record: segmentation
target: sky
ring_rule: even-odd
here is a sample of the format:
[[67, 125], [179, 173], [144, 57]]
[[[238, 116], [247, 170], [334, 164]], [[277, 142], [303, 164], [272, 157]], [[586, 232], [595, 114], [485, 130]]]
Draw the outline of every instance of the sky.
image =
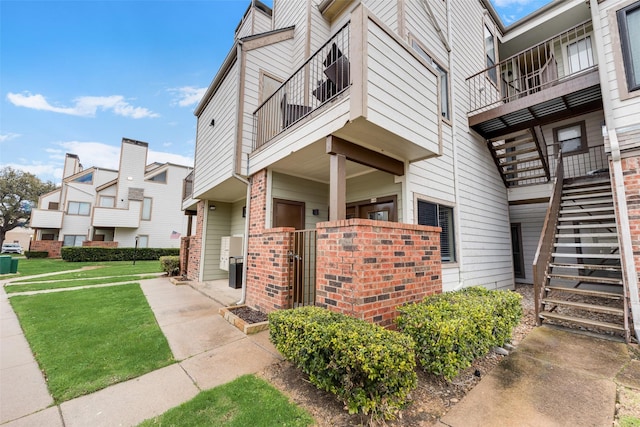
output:
[[[169, 162], [192, 166], [195, 145], [196, 121], [193, 111], [232, 46], [234, 31], [249, 4], [249, 0], [81, 0], [68, 1], [0, 0], [0, 168], [7, 166], [33, 173], [44, 181], [60, 182], [65, 153], [77, 154], [83, 166], [117, 169], [122, 137], [149, 142], [148, 162]], [[506, 26], [545, 4], [550, 0], [491, 0]]]

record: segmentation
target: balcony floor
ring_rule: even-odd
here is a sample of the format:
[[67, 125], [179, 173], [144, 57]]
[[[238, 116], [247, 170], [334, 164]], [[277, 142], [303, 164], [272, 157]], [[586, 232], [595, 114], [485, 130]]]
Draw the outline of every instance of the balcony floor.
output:
[[543, 90], [470, 116], [469, 117], [469, 124], [472, 128], [486, 139], [494, 139], [510, 133], [598, 110], [602, 108], [602, 98], [597, 67], [577, 76], [564, 80]]

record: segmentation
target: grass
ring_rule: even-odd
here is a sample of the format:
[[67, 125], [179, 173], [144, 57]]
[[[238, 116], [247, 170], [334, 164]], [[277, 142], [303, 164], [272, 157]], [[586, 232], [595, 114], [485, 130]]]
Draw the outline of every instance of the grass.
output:
[[[44, 283], [40, 282], [34, 283], [26, 282], [14, 282], [15, 285], [6, 286], [5, 290], [7, 294], [22, 292], [35, 291], [50, 289], [71, 288], [76, 287], [109, 284], [124, 282], [133, 282], [141, 280], [154, 278], [158, 276], [123, 276], [104, 278], [57, 281], [53, 281]], [[39, 280], [57, 280], [56, 276], [49, 278], [42, 278]]]
[[255, 427], [266, 426], [309, 426], [315, 422], [309, 413], [290, 402], [287, 397], [265, 381], [252, 375], [244, 375], [231, 382], [200, 393], [193, 399], [154, 418], [145, 421], [139, 425], [143, 427], [158, 426], [175, 426], [186, 427], [213, 426], [238, 427], [251, 426]]
[[[19, 261], [18, 270], [21, 276], [27, 276], [52, 272], [62, 272], [59, 274], [46, 278], [37, 278], [14, 281], [19, 283], [47, 280], [62, 280], [126, 275], [154, 273], [162, 271], [160, 261], [156, 260], [152, 261], [137, 261], [134, 266], [131, 261], [101, 262], [68, 262], [57, 259], [28, 259]], [[98, 266], [99, 268], [77, 272], [72, 272], [64, 273], [64, 271], [81, 269], [81, 267]]]
[[174, 360], [168, 345], [138, 284], [78, 290], [73, 292], [52, 293], [28, 296], [14, 296], [9, 300], [19, 319], [24, 332], [38, 363], [45, 374], [50, 392], [57, 403], [77, 397], [171, 364]]

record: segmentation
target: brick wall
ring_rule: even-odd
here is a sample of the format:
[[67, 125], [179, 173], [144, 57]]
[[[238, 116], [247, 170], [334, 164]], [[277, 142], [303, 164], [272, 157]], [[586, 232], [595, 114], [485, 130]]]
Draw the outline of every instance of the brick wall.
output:
[[64, 241], [50, 240], [36, 240], [31, 242], [29, 251], [48, 251], [48, 258], [61, 258], [61, 249]]
[[357, 219], [321, 223], [317, 225], [318, 237], [316, 278], [316, 305], [320, 306], [387, 327], [392, 325], [397, 314], [396, 307], [412, 301], [418, 301], [429, 295], [442, 292], [442, 282], [440, 252], [440, 228], [408, 224]]
[[[181, 238], [180, 253], [180, 268], [181, 274], [185, 275], [187, 279], [197, 281], [199, 277], [203, 231], [204, 227], [204, 213], [205, 201], [199, 201], [197, 207], [197, 211], [195, 233], [194, 235]], [[192, 220], [190, 216], [188, 220]]]
[[636, 270], [640, 278], [640, 156], [625, 158], [621, 160], [627, 204], [630, 227], [630, 232], [632, 243]]
[[118, 242], [116, 241], [83, 241], [82, 246], [85, 247], [96, 247], [113, 248], [117, 248], [118, 246]]

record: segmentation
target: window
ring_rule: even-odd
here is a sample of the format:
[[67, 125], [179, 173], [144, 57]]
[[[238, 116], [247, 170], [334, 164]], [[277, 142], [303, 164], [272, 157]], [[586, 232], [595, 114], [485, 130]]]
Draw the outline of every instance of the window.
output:
[[59, 203], [57, 202], [49, 202], [48, 205], [48, 210], [58, 210], [59, 208]]
[[640, 90], [640, 2], [636, 2], [616, 12], [620, 36], [620, 41], [628, 91]]
[[445, 206], [421, 200], [418, 200], [417, 208], [418, 212], [418, 224], [432, 226], [437, 226], [442, 228], [441, 239], [441, 258], [442, 262], [456, 262], [453, 210], [452, 207]]
[[65, 235], [63, 241], [63, 246], [82, 246], [82, 242], [86, 239], [86, 236], [82, 235]]
[[73, 182], [80, 183], [92, 183], [93, 179], [93, 173], [91, 172], [74, 179]]
[[157, 182], [162, 183], [166, 183], [167, 179], [167, 171], [163, 171], [163, 172], [146, 179], [146, 181]]
[[152, 199], [150, 198], [144, 198], [143, 201], [142, 212], [141, 219], [144, 220], [149, 220], [151, 219], [151, 215]]
[[495, 38], [493, 34], [485, 24], [484, 31], [485, 48], [486, 60], [486, 67], [488, 70], [487, 72], [490, 79], [497, 85], [497, 72], [496, 68], [491, 68], [495, 66], [496, 59]]
[[584, 38], [567, 45], [567, 55], [568, 73], [572, 74], [591, 67], [594, 65], [594, 59], [590, 35]]
[[71, 215], [81, 215], [88, 216], [90, 212], [90, 203], [86, 202], [76, 202], [70, 201], [68, 206], [68, 210], [67, 213]]
[[554, 129], [554, 138], [559, 147], [562, 149], [563, 155], [585, 153], [588, 149], [586, 138], [585, 122], [583, 122], [571, 124], [566, 126]]
[[449, 119], [450, 115], [449, 110], [448, 85], [448, 72], [434, 60], [430, 54], [428, 54], [416, 40], [412, 41], [412, 46], [427, 62], [430, 65], [439, 73], [440, 79], [440, 108], [442, 116], [446, 119]]
[[101, 196], [100, 199], [100, 207], [113, 208], [115, 205], [115, 197], [113, 196]]
[[141, 235], [136, 237], [138, 242], [137, 247], [140, 248], [147, 248], [148, 246], [148, 236], [146, 235]]

